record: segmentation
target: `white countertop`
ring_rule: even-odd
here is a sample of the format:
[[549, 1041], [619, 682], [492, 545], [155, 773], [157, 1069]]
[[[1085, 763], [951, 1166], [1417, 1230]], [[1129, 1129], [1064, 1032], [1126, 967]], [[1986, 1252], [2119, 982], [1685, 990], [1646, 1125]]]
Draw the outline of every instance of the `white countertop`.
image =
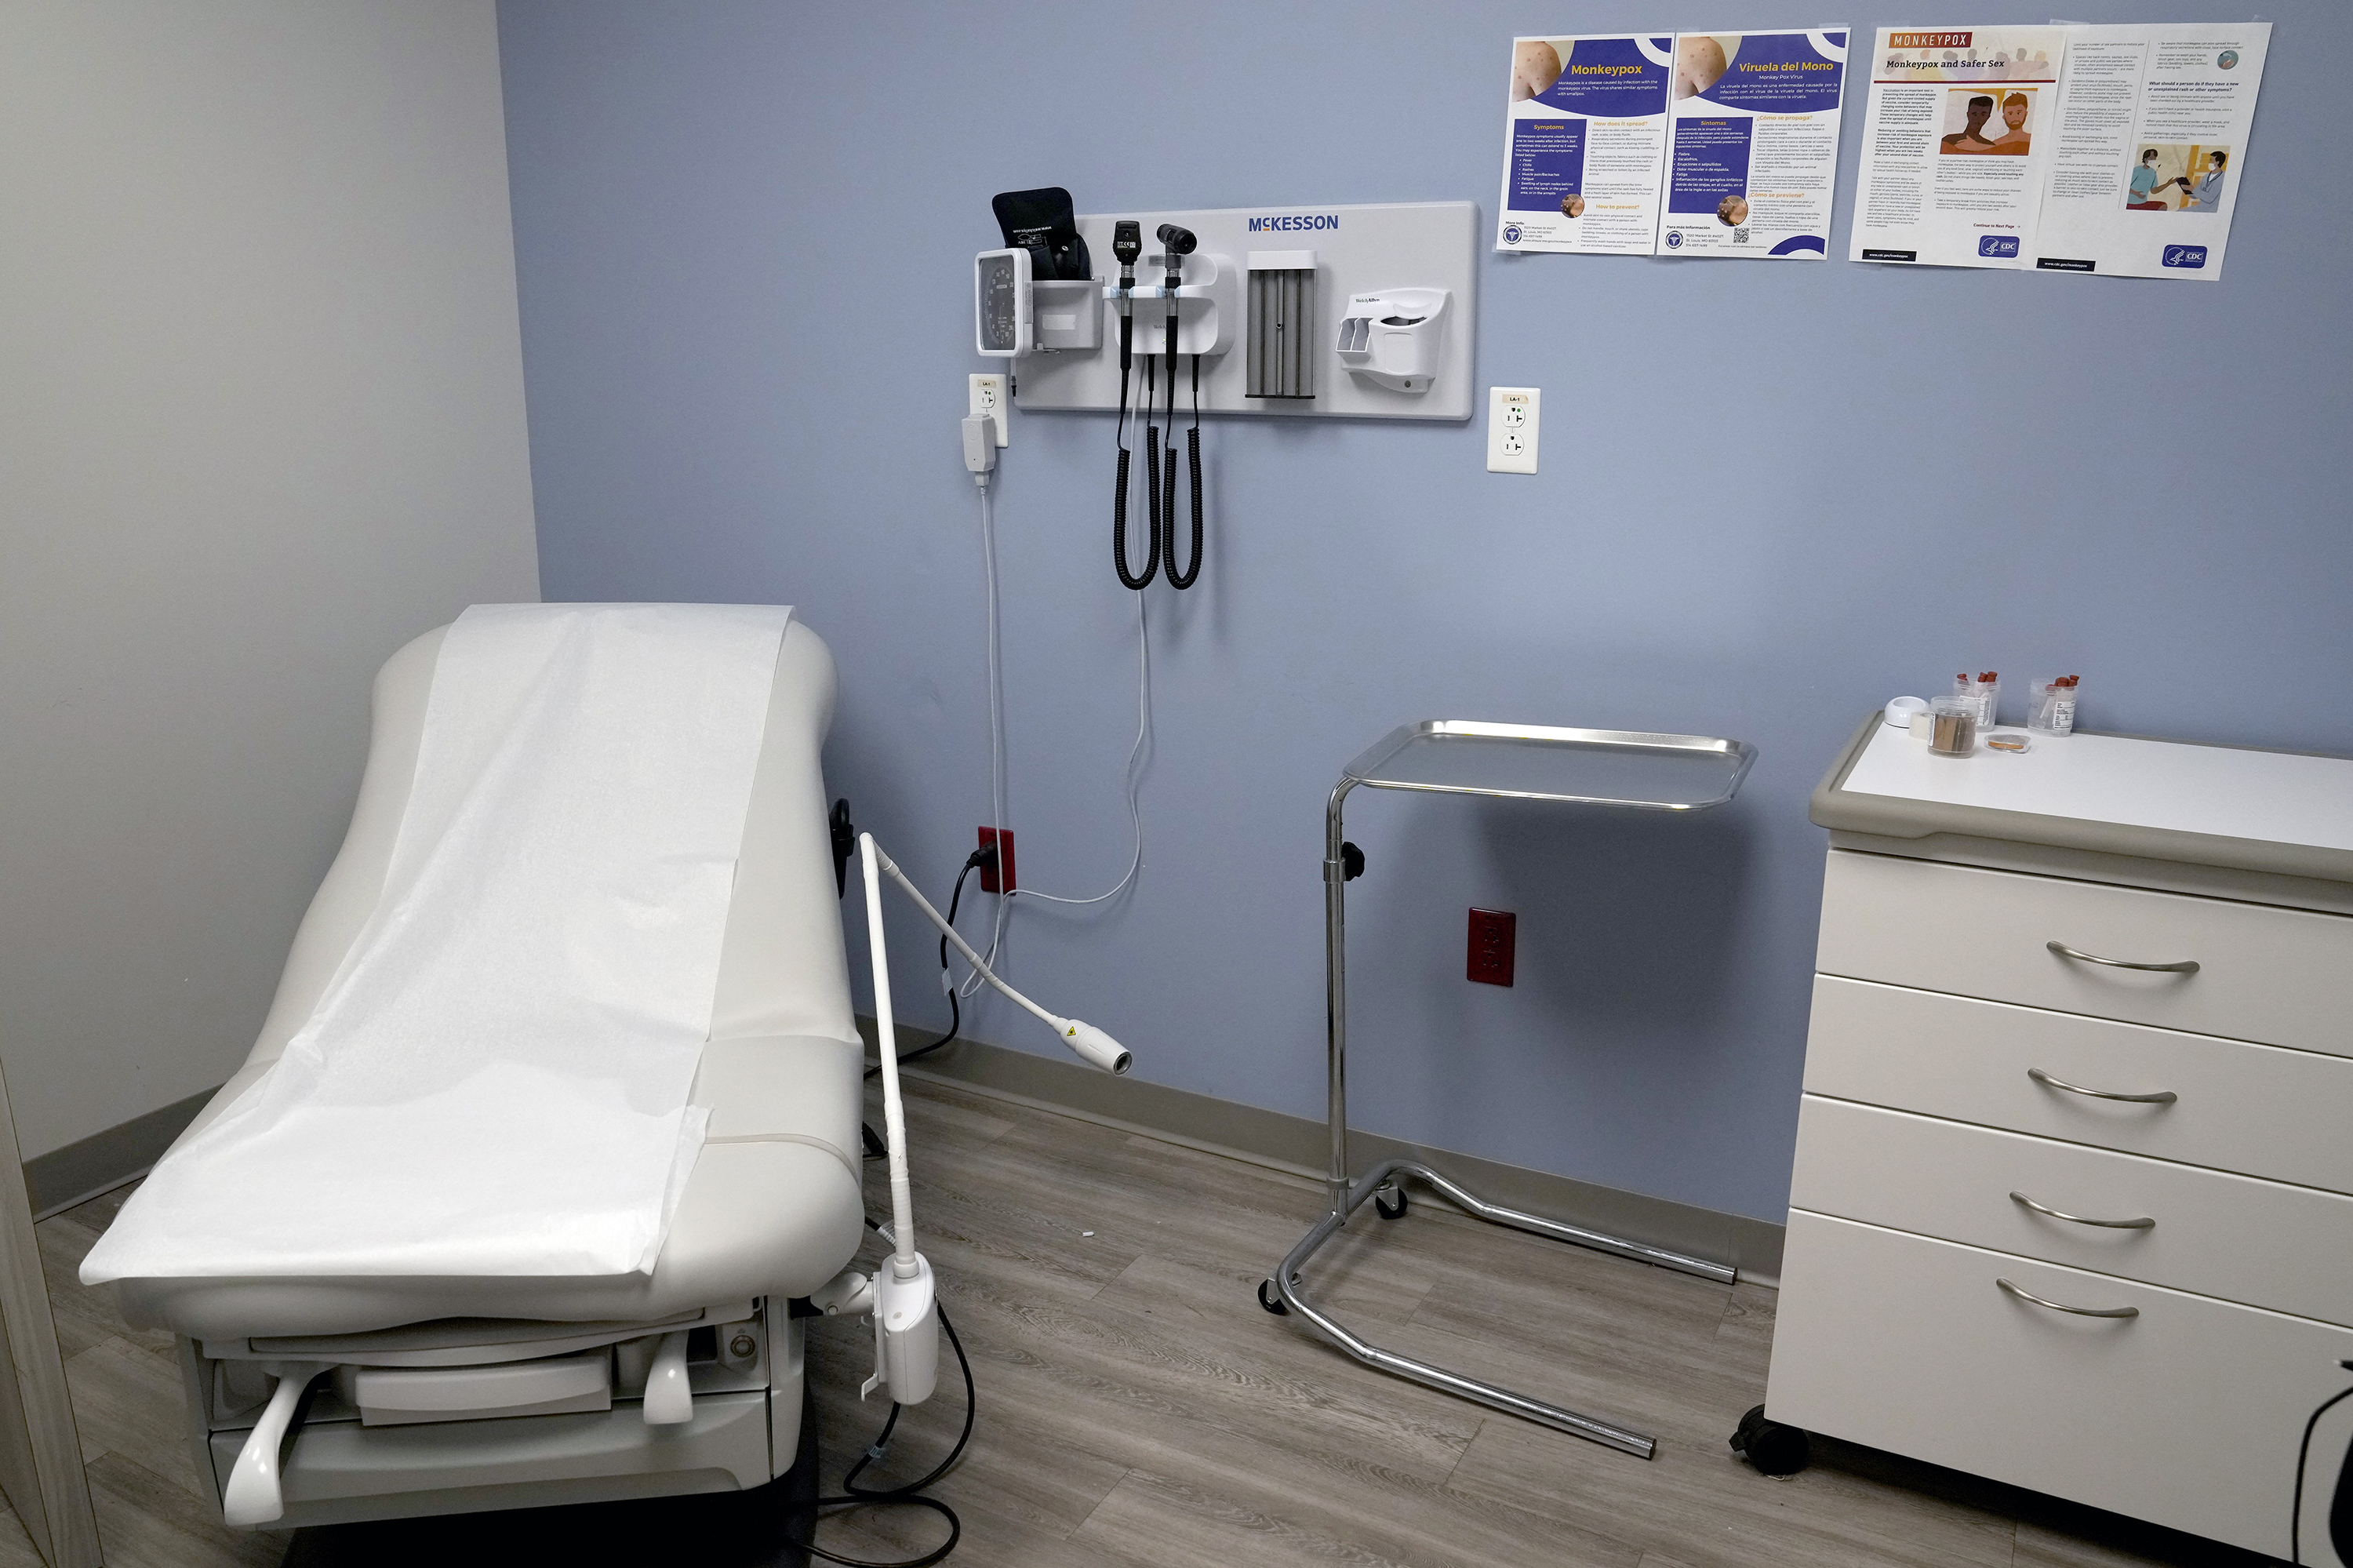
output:
[[1967, 758], [1938, 758], [1905, 730], [1883, 724], [1848, 773], [1842, 788], [1847, 792], [2353, 852], [2353, 760], [2085, 734], [2058, 737], [2032, 735], [2029, 752], [2010, 755], [1984, 747]]

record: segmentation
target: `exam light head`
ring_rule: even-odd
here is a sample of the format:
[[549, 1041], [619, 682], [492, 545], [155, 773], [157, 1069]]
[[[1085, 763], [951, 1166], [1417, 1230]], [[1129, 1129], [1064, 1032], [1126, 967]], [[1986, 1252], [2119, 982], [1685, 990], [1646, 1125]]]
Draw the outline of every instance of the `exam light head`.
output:
[[1060, 1021], [1058, 1031], [1064, 1044], [1085, 1060], [1115, 1075], [1126, 1075], [1132, 1064], [1132, 1054], [1103, 1030], [1082, 1021], [1072, 1019]]

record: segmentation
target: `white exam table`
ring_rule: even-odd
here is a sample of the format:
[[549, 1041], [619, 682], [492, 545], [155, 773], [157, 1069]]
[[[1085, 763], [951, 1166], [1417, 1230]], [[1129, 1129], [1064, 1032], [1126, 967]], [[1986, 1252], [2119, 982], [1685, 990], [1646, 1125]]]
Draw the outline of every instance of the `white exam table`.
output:
[[[802, 1425], [802, 1337], [786, 1305], [839, 1275], [860, 1244], [861, 1047], [849, 1000], [819, 753], [836, 697], [835, 664], [823, 641], [795, 619], [785, 628], [722, 948], [711, 1034], [691, 1095], [711, 1115], [705, 1140], [651, 1274], [596, 1277], [132, 1277], [110, 1287], [127, 1320], [179, 1335], [197, 1468], [227, 1501], [230, 1522], [277, 1527], [757, 1488], [792, 1467]], [[189, 1130], [198, 1130], [269, 1068], [309, 1015], [379, 898], [417, 755], [442, 629], [403, 647], [377, 675], [370, 755], [348, 834], [299, 929], [271, 1010], [251, 1054]], [[269, 1476], [233, 1487], [240, 1459]]]

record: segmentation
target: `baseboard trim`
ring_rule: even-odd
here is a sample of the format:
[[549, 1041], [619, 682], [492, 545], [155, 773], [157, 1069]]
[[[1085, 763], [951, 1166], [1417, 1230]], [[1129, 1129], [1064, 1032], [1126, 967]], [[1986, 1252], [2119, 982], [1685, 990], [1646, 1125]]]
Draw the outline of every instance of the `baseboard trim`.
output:
[[[1075, 1063], [962, 1038], [940, 1052], [902, 1069], [906, 1075], [1229, 1157], [1320, 1181], [1327, 1157], [1328, 1129], [1324, 1122], [1098, 1071]], [[1351, 1128], [1350, 1150], [1356, 1168], [1396, 1155], [1423, 1160], [1460, 1180], [1491, 1202], [1692, 1255], [1731, 1264], [1744, 1281], [1778, 1287], [1784, 1236], [1781, 1225]], [[938, 1034], [907, 1027], [900, 1032], [902, 1051], [919, 1049]], [[859, 1026], [871, 1046], [875, 1037], [872, 1019], [860, 1015]]]
[[31, 1208], [37, 1222], [70, 1208], [145, 1174], [217, 1091], [207, 1089], [30, 1160], [24, 1166]]

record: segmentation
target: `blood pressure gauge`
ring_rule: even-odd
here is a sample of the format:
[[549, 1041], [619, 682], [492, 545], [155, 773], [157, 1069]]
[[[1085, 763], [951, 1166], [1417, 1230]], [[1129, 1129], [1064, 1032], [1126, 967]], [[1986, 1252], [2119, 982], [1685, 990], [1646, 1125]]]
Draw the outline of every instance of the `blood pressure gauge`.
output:
[[1027, 249], [1010, 249], [982, 251], [976, 256], [976, 348], [980, 355], [1010, 358], [1030, 352], [1035, 346], [1032, 297], [1032, 258]]

